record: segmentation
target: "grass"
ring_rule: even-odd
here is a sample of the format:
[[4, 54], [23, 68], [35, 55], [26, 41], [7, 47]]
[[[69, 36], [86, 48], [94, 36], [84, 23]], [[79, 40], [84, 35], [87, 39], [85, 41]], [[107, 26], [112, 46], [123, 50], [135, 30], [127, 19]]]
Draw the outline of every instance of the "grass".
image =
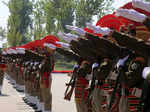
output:
[[64, 63], [59, 62], [55, 63], [54, 71], [55, 70], [59, 70], [57, 71], [61, 70], [59, 71], [68, 70], [69, 71], [73, 69], [74, 64], [72, 63], [66, 63], [68, 62]]

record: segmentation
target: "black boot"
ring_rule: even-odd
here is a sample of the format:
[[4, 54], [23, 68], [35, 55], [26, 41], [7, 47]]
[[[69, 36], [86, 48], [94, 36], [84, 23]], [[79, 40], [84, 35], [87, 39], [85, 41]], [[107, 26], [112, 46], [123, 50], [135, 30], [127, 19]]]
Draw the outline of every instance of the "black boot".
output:
[[42, 112], [42, 110], [37, 110], [39, 111], [34, 111], [37, 112]]

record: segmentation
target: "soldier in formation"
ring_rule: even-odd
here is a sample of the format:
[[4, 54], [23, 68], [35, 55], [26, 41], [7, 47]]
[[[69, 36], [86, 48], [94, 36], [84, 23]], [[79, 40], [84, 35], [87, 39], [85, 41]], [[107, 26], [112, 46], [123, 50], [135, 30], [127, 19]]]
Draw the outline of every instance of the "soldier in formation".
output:
[[[87, 23], [88, 28], [83, 29], [76, 27], [67, 25], [66, 27], [79, 35], [64, 34], [62, 32], [59, 36], [63, 38], [67, 42], [69, 43], [69, 46], [72, 51], [82, 57], [89, 60], [93, 66], [91, 71], [92, 77], [89, 81], [90, 87], [89, 91], [90, 96], [87, 96], [91, 99], [91, 107], [93, 112], [101, 112], [105, 111], [118, 112], [127, 112], [131, 111], [138, 112], [136, 111], [142, 112], [140, 111], [149, 112], [149, 77], [149, 61], [149, 26], [150, 6], [148, 2], [138, 0], [134, 0], [112, 14], [107, 15], [103, 17], [98, 21], [97, 26]], [[103, 62], [103, 60], [109, 60], [111, 67], [107, 66], [108, 62], [104, 62], [106, 65]], [[103, 108], [106, 103], [105, 109]], [[96, 89], [90, 89], [94, 87]], [[106, 95], [107, 93], [107, 97], [103, 97]], [[107, 68], [105, 72], [105, 67]]]
[[[45, 37], [44, 36], [43, 40], [40, 40], [40, 44], [39, 46], [39, 41], [37, 46], [36, 47], [37, 41], [27, 44], [23, 46], [19, 46], [15, 48], [10, 48], [2, 52], [1, 56], [5, 61], [7, 68], [6, 73], [10, 76], [7, 76], [14, 88], [19, 92], [23, 92], [25, 93], [25, 97], [23, 97], [23, 99], [28, 105], [32, 106], [35, 111], [38, 112], [51, 112], [52, 110], [52, 93], [51, 91], [52, 77], [51, 73], [54, 68], [54, 54], [56, 47], [57, 46], [56, 41], [60, 41], [54, 36], [49, 35]], [[31, 45], [36, 44], [33, 46]], [[5, 72], [0, 72], [3, 73]]]
[[[67, 29], [71, 30], [74, 34], [69, 33], [67, 34], [61, 32], [57, 35], [67, 43], [60, 42], [55, 36], [46, 36], [41, 40], [37, 40], [24, 45], [4, 50], [1, 54], [1, 63], [5, 62], [7, 67], [6, 73], [9, 74], [8, 78], [18, 92], [25, 92], [25, 97], [22, 99], [28, 104], [34, 108], [36, 112], [52, 112], [52, 93], [51, 91], [52, 77], [51, 73], [54, 68], [54, 53], [56, 52], [78, 63], [74, 66], [70, 82], [66, 84], [67, 87], [64, 99], [70, 101], [74, 90], [75, 94], [75, 102], [77, 112], [150, 112], [150, 99], [149, 101], [150, 90], [149, 83], [150, 77], [149, 56], [150, 44], [149, 39], [150, 31], [150, 3], [138, 0], [133, 0], [120, 8], [112, 14], [105, 15], [94, 25], [86, 22], [87, 28], [82, 29], [74, 26], [66, 25]], [[1, 88], [5, 67], [0, 67], [1, 72], [0, 81], [0, 90]]]

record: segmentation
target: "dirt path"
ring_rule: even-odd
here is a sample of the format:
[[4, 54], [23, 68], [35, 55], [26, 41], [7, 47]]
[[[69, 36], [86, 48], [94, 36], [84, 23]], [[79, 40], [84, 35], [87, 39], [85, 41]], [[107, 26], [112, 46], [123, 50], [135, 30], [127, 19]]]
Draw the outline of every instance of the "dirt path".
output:
[[[0, 96], [0, 110], [3, 112], [34, 112], [34, 110], [23, 102], [22, 97], [24, 97], [24, 95], [23, 93], [19, 93], [15, 90], [11, 84], [9, 84], [9, 82], [5, 77], [2, 91], [3, 95], [4, 96]], [[76, 112], [75, 107], [74, 100], [72, 96], [72, 101], [69, 102], [64, 100], [63, 98], [64, 96], [64, 92], [66, 87], [65, 86], [65, 82], [68, 82], [69, 78], [66, 74], [53, 74], [53, 83], [52, 87], [53, 97], [53, 107], [52, 112]]]

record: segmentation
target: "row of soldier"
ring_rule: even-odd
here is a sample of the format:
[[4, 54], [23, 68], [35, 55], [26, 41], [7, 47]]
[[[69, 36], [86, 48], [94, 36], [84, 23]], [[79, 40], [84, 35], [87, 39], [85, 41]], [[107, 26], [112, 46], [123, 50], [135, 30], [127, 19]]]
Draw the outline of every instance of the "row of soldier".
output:
[[[52, 70], [54, 65], [53, 58], [54, 49], [47, 49], [47, 47], [42, 48], [44, 49], [36, 49], [37, 52], [36, 53], [30, 50], [26, 50], [21, 48], [15, 49], [17, 50], [12, 50], [12, 49], [7, 52], [8, 53], [4, 52], [1, 55], [2, 59], [1, 60], [1, 68], [0, 66], [2, 73], [1, 71], [3, 77], [1, 79], [4, 77], [4, 72], [8, 73], [7, 78], [11, 81], [9, 82], [14, 85], [12, 86], [19, 92], [25, 92], [25, 97], [23, 97], [23, 100], [29, 105], [33, 107], [34, 110], [35, 108], [35, 112], [51, 112], [52, 107], [52, 103], [51, 84], [52, 80], [51, 73]], [[6, 66], [4, 65], [5, 63], [6, 65]]]
[[[25, 92], [26, 96], [23, 100], [36, 109], [36, 111], [51, 112], [51, 103], [52, 99], [51, 90], [51, 84], [52, 80], [50, 74], [53, 69], [54, 65], [53, 55], [55, 51], [77, 62], [78, 63], [74, 67], [70, 82], [66, 84], [67, 88], [65, 92], [65, 98], [63, 99], [70, 100], [74, 89], [75, 91], [75, 101], [77, 109], [77, 112], [127, 112], [148, 112], [150, 111], [149, 104], [150, 106], [149, 97], [149, 80], [150, 76], [149, 59], [149, 52], [150, 46], [149, 42], [150, 26], [150, 18], [149, 20], [150, 12], [150, 3], [138, 0], [134, 0], [122, 7], [112, 14], [107, 15], [103, 17], [98, 21], [97, 26], [87, 23], [87, 28], [84, 29], [72, 26], [66, 25], [66, 29], [67, 28], [75, 32], [77, 35], [69, 33], [70, 34], [60, 33], [58, 35], [68, 43], [64, 43], [56, 41], [52, 44], [44, 44], [44, 48], [40, 49], [38, 46], [34, 52], [23, 48], [19, 48], [15, 50], [11, 49], [7, 51], [3, 51], [2, 55], [2, 59], [7, 63], [7, 74], [9, 74], [11, 80], [15, 85], [16, 89], [20, 91], [24, 90], [25, 85]], [[48, 38], [51, 40], [57, 40], [52, 37]]]
[[[134, 0], [122, 7], [112, 14], [107, 15], [101, 18], [98, 22], [96, 26], [89, 23], [87, 23], [87, 28], [84, 29], [67, 25], [65, 27], [71, 30], [78, 34], [78, 37], [77, 35], [61, 33], [58, 35], [69, 43], [69, 47], [73, 52], [62, 49], [56, 50], [61, 54], [67, 57], [77, 61], [78, 65], [75, 65], [72, 77], [70, 81], [67, 85], [68, 87], [65, 94], [65, 99], [69, 100], [73, 90], [72, 88], [75, 88], [75, 100], [78, 112], [104, 112], [102, 111], [111, 112], [148, 112], [150, 111], [149, 104], [150, 106], [149, 97], [149, 79], [150, 75], [149, 58], [149, 52], [150, 46], [149, 41], [150, 27], [149, 22], [150, 24], [150, 3], [138, 0]], [[70, 91], [68, 90], [69, 86], [71, 87]]]

